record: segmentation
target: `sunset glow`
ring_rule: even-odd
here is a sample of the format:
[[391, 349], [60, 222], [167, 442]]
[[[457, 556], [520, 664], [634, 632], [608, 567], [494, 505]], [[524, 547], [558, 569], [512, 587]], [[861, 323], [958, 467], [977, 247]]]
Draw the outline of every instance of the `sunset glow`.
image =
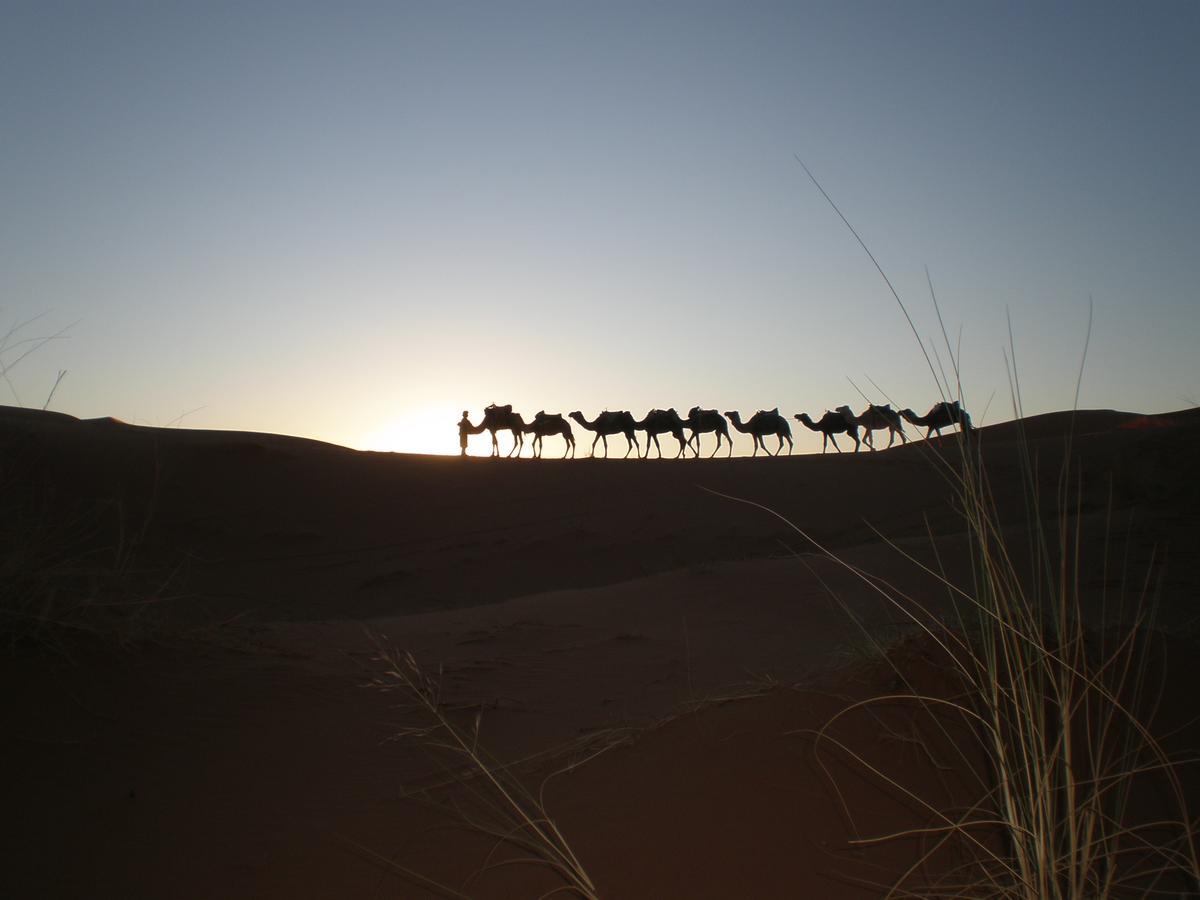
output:
[[[379, 451], [424, 454], [455, 455], [459, 453], [457, 430], [455, 424], [461, 416], [462, 409], [456, 410], [452, 407], [428, 407], [408, 411], [375, 431], [366, 434], [352, 445], [359, 449]], [[488, 445], [486, 452], [490, 452], [490, 439], [484, 435], [473, 438], [472, 451], [478, 451], [486, 439]]]

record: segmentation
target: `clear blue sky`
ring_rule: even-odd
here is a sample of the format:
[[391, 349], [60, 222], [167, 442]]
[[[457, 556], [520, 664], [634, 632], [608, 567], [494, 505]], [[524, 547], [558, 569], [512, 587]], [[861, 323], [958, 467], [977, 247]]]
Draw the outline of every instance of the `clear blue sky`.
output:
[[[1200, 398], [1200, 3], [882, 3], [11, 3], [0, 12], [0, 332], [39, 313], [21, 337], [69, 330], [11, 371], [2, 402], [41, 406], [60, 369], [69, 370], [50, 406], [73, 415], [185, 426], [287, 432], [365, 448], [456, 451], [456, 418], [496, 400], [530, 412], [678, 406], [813, 413], [869, 395], [923, 411], [938, 397], [915, 339], [872, 265], [794, 160], [803, 157], [890, 273], [925, 339], [938, 334], [923, 270], [928, 265], [954, 341], [960, 336], [967, 403], [977, 417], [996, 422], [1012, 416], [1002, 355], [1011, 311], [1028, 413], [1069, 407], [1092, 296], [1095, 316], [1080, 405], [1155, 412], [1192, 405]], [[819, 448], [817, 436], [797, 430], [800, 448]]]

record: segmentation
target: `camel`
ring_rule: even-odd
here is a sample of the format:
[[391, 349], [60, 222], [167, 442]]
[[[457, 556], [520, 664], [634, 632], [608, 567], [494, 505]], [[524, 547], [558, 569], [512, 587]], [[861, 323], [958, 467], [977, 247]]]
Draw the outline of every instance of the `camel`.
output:
[[700, 442], [699, 435], [705, 433], [716, 432], [717, 442], [710, 458], [718, 452], [723, 439], [728, 443], [729, 448], [728, 455], [732, 455], [732, 441], [729, 434], [726, 419], [716, 410], [703, 410], [697, 406], [690, 410], [687, 419], [683, 420], [685, 426], [691, 430], [692, 434], [688, 441], [689, 445], [694, 440], [696, 445], [694, 451], [698, 458], [700, 450]]
[[640, 446], [635, 433], [636, 424], [631, 413], [624, 411], [615, 411], [611, 412], [606, 410], [597, 416], [592, 422], [588, 422], [579, 410], [569, 413], [569, 417], [586, 429], [596, 433], [591, 450], [592, 456], [597, 441], [602, 440], [605, 450], [605, 458], [607, 458], [607, 437], [611, 435], [622, 434], [626, 437], [628, 445], [625, 457], [636, 447], [640, 450]]
[[792, 440], [790, 427], [786, 419], [775, 409], [769, 411], [759, 410], [744, 425], [737, 410], [723, 413], [739, 432], [752, 434], [754, 442], [754, 457], [760, 446], [770, 456], [763, 438], [773, 435], [778, 437], [778, 447], [774, 455], [778, 455], [785, 439], [789, 443], [789, 456], [794, 446]]
[[467, 434], [478, 434], [482, 431], [490, 431], [492, 435], [492, 456], [500, 456], [500, 443], [495, 436], [498, 431], [512, 431], [512, 447], [508, 455], [521, 455], [521, 449], [524, 444], [524, 420], [519, 413], [512, 412], [512, 403], [505, 403], [502, 408], [493, 403], [484, 410], [484, 420], [478, 425], [472, 425], [467, 429]]
[[852, 423], [840, 412], [832, 412], [827, 410], [819, 421], [815, 422], [805, 413], [798, 414], [794, 417], [811, 430], [819, 432], [823, 434], [822, 454], [826, 452], [827, 446], [830, 442], [839, 453], [842, 452], [833, 435], [840, 433], [848, 434], [855, 444], [856, 454], [860, 446], [857, 425]]
[[865, 441], [872, 451], [876, 449], [873, 443], [873, 430], [889, 429], [889, 439], [888, 448], [892, 447], [896, 436], [900, 436], [903, 444], [908, 440], [904, 432], [900, 415], [887, 404], [880, 406], [871, 403], [862, 414], [856, 416], [848, 406], [839, 406], [835, 412], [841, 413], [847, 422], [863, 428]]
[[485, 408], [484, 417], [479, 425], [473, 425], [465, 431], [469, 434], [477, 434], [487, 429], [491, 435], [493, 448], [492, 457], [499, 457], [497, 431], [508, 430], [514, 435], [514, 446], [507, 456], [511, 457], [514, 453], [519, 456], [524, 440], [523, 436], [525, 424], [520, 414], [513, 412], [511, 404], [500, 406], [492, 404]]
[[918, 416], [910, 409], [899, 410], [899, 415], [913, 425], [927, 428], [926, 439], [935, 431], [940, 438], [942, 429], [958, 424], [964, 436], [969, 436], [974, 429], [969, 414], [961, 406], [959, 401], [941, 402], [935, 404], [925, 416]]
[[674, 407], [667, 410], [657, 409], [651, 409], [642, 420], [635, 423], [635, 428], [645, 431], [647, 435], [647, 446], [643, 458], [648, 458], [651, 440], [658, 451], [658, 456], [662, 459], [662, 453], [658, 438], [660, 434], [670, 433], [679, 442], [679, 449], [676, 458], [684, 454], [687, 445], [683, 432], [684, 424]]
[[566, 445], [563, 458], [567, 458], [568, 452], [573, 458], [575, 451], [575, 441], [571, 427], [564, 419], [561, 413], [553, 414], [548, 414], [540, 410], [535, 416], [532, 422], [524, 427], [524, 434], [534, 434], [532, 445], [534, 458], [540, 458], [544, 436], [560, 435], [564, 438]]

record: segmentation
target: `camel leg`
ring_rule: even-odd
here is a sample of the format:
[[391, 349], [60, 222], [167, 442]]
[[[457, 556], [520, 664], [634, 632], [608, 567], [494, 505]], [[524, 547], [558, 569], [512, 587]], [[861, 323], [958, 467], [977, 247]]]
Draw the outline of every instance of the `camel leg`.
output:
[[836, 442], [835, 436], [827, 433], [823, 433], [824, 440], [822, 454], [826, 452], [828, 442], [832, 444], [840, 455], [841, 451], [839, 446]]
[[860, 441], [858, 435], [857, 428], [851, 428], [848, 432], [848, 434], [855, 443], [855, 448], [854, 452], [857, 453], [860, 448]]

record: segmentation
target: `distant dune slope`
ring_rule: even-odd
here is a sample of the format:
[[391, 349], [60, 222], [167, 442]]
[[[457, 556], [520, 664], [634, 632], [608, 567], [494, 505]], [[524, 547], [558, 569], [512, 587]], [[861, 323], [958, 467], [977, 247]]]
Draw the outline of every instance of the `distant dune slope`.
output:
[[[61, 414], [0, 406], [0, 471], [7, 503], [49, 522], [77, 520], [86, 513], [97, 523], [85, 539], [98, 547], [137, 536], [138, 565], [174, 573], [181, 621], [242, 615], [263, 619], [353, 618], [480, 604], [552, 589], [602, 585], [715, 560], [758, 558], [808, 550], [798, 534], [764, 511], [710, 494], [723, 492], [769, 506], [833, 549], [874, 540], [873, 526], [895, 540], [933, 530], [961, 531], [946, 481], [933, 463], [938, 448], [954, 459], [954, 437], [871, 453], [701, 460], [487, 460], [359, 452], [312, 440], [278, 435], [131, 426], [109, 419], [81, 421]], [[1019, 437], [1024, 434], [1052, 491], [1068, 429], [1072, 428], [1091, 507], [1107, 505], [1110, 474], [1115, 505], [1196, 502], [1196, 480], [1191, 469], [1200, 422], [1197, 409], [1159, 416], [1088, 410], [1039, 416], [980, 429], [980, 438], [1005, 515], [1021, 516]]]

